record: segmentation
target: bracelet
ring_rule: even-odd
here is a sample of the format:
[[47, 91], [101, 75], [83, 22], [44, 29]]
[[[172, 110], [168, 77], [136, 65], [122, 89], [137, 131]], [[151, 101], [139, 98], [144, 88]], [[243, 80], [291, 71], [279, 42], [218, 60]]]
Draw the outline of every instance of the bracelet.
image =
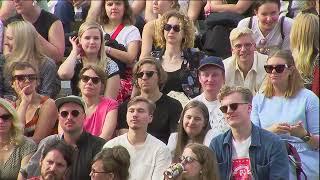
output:
[[108, 47], [107, 50], [107, 54], [110, 54], [111, 50], [111, 47]]

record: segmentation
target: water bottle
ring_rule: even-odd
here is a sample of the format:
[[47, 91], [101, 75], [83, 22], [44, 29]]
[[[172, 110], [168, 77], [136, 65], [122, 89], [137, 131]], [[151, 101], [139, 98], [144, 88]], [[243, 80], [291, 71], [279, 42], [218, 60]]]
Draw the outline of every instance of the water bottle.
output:
[[79, 7], [74, 7], [75, 17], [75, 21], [78, 22], [82, 21], [83, 20], [82, 17], [82, 7], [81, 6]]
[[172, 179], [180, 175], [181, 175], [184, 170], [184, 167], [182, 163], [178, 163], [171, 165], [164, 173], [164, 175], [170, 179]]

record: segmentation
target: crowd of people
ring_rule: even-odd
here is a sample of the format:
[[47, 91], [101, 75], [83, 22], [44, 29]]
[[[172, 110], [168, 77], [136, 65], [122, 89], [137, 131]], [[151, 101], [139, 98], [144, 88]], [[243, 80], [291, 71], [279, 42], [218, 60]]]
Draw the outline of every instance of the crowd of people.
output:
[[[246, 0], [72, 0], [12, 0], [0, 2], [0, 179], [9, 180], [173, 180], [263, 179], [319, 179], [319, 93], [319, 1]], [[70, 95], [61, 91], [62, 81], [70, 83]]]

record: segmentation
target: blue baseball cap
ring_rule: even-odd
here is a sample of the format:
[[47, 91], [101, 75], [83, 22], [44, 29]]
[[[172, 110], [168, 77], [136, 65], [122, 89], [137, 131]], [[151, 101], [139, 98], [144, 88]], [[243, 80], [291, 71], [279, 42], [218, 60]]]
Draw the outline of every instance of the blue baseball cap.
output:
[[204, 66], [211, 65], [216, 66], [224, 71], [225, 71], [224, 65], [222, 59], [220, 57], [212, 56], [207, 56], [209, 57], [204, 57], [204, 58], [200, 60], [200, 62], [198, 70], [202, 70], [200, 69], [204, 67]]

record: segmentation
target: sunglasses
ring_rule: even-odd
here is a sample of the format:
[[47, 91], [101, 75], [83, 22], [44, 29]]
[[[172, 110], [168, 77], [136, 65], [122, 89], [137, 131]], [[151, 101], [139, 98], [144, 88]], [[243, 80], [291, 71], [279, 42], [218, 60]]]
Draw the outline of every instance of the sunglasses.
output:
[[266, 72], [270, 74], [274, 69], [277, 73], [281, 73], [285, 70], [283, 69], [290, 67], [286, 64], [283, 64], [279, 65], [264, 65], [264, 68]]
[[30, 81], [38, 80], [37, 79], [37, 75], [35, 74], [26, 74], [24, 75], [14, 75], [13, 78], [14, 80], [18, 80], [19, 82], [23, 82], [27, 80]]
[[178, 25], [165, 24], [164, 26], [164, 30], [169, 32], [172, 28], [175, 32], [180, 32], [180, 26]]
[[138, 78], [142, 78], [145, 74], [146, 75], [148, 79], [152, 77], [155, 73], [158, 73], [154, 71], [146, 71], [144, 72], [140, 72], [136, 74], [137, 79]]
[[190, 156], [182, 156], [178, 159], [180, 159], [180, 162], [189, 163], [191, 163], [195, 161], [199, 161], [197, 159]]
[[70, 113], [74, 118], [75, 116], [75, 118], [79, 116], [80, 112], [81, 111], [75, 110], [70, 111], [72, 112], [65, 111], [61, 111], [60, 114], [61, 117], [66, 118]]
[[247, 49], [251, 48], [253, 44], [251, 43], [247, 43], [243, 44], [235, 44], [234, 47], [236, 50], [241, 50], [242, 46], [243, 47], [246, 49]]
[[82, 75], [81, 78], [81, 80], [85, 83], [87, 83], [91, 78], [92, 83], [97, 84], [102, 80], [98, 77], [91, 77], [86, 75]]
[[232, 111], [236, 111], [238, 107], [238, 105], [243, 104], [249, 104], [247, 103], [230, 103], [232, 104], [221, 106], [219, 109], [222, 111], [220, 112], [227, 113], [228, 109], [229, 106]]
[[0, 116], [0, 120], [1, 119], [6, 122], [10, 120], [12, 117], [12, 115], [8, 114], [4, 114]]

